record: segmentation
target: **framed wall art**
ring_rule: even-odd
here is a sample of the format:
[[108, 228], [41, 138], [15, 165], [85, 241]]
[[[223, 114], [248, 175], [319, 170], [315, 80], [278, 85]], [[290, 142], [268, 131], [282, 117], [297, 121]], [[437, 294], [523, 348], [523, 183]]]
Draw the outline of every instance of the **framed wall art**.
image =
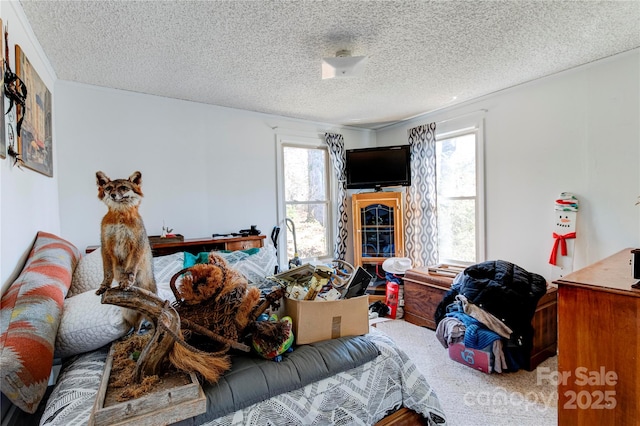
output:
[[18, 117], [23, 117], [21, 129], [18, 135], [18, 151], [24, 166], [50, 177], [53, 177], [53, 160], [52, 115], [52, 97], [50, 92], [18, 44], [15, 48], [16, 66], [16, 73], [26, 87], [27, 93], [25, 107], [18, 106]]
[[0, 21], [0, 28], [1, 32], [0, 37], [0, 80], [1, 78], [0, 87], [0, 158], [6, 158], [7, 146], [7, 142], [5, 118], [5, 108], [4, 85], [4, 57], [5, 53], [4, 42], [4, 28], [1, 18]]

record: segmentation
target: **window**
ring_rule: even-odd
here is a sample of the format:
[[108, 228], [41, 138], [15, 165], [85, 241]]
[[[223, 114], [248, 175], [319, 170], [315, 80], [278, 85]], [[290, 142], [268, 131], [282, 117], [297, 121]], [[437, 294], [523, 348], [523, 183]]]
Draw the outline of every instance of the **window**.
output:
[[439, 263], [473, 264], [484, 260], [484, 218], [482, 154], [482, 125], [436, 134], [437, 218]]
[[312, 138], [290, 137], [284, 138], [278, 137], [278, 176], [279, 180], [278, 203], [279, 212], [278, 223], [286, 238], [285, 247], [279, 247], [280, 264], [284, 267], [296, 256], [303, 262], [313, 259], [331, 258], [332, 242], [332, 216], [330, 162], [328, 151], [320, 139]]

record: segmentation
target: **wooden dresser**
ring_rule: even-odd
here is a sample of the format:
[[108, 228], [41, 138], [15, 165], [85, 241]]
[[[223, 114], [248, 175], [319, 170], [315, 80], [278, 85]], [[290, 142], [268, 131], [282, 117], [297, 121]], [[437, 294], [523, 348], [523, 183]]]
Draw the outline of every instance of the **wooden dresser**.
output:
[[[150, 241], [153, 256], [159, 256], [171, 254], [180, 251], [185, 251], [194, 254], [216, 250], [227, 250], [231, 251], [238, 250], [243, 250], [253, 248], [261, 248], [264, 244], [265, 235], [256, 235], [252, 236], [221, 237], [213, 238], [198, 238], [179, 240], [173, 240], [169, 239], [165, 242], [156, 242], [155, 238]], [[90, 246], [85, 249], [87, 254], [99, 248], [99, 246]]]
[[632, 278], [631, 249], [625, 249], [609, 257], [555, 281], [559, 288], [558, 313], [559, 322], [558, 341], [558, 373], [550, 378], [558, 383], [558, 425], [638, 425], [640, 420], [640, 406], [638, 402], [640, 390], [640, 290], [630, 287], [638, 281]]
[[[404, 280], [404, 317], [405, 321], [432, 329], [436, 328], [435, 317], [434, 319], [436, 309], [453, 282], [454, 278], [430, 273], [427, 268], [416, 268], [407, 271]], [[548, 286], [547, 292], [538, 302], [532, 323], [534, 329], [533, 346], [528, 366], [522, 366], [529, 371], [534, 369], [543, 361], [549, 357], [556, 355], [557, 343], [557, 288], [553, 286]]]

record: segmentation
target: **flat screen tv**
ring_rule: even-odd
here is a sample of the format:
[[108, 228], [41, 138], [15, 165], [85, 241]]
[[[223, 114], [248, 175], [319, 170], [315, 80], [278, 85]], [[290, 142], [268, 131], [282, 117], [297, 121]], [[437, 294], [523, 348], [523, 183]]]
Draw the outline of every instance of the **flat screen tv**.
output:
[[368, 189], [372, 188], [379, 189], [383, 187], [394, 186], [411, 186], [410, 148], [409, 145], [393, 146], [346, 150], [346, 168], [347, 180], [346, 185], [348, 189]]

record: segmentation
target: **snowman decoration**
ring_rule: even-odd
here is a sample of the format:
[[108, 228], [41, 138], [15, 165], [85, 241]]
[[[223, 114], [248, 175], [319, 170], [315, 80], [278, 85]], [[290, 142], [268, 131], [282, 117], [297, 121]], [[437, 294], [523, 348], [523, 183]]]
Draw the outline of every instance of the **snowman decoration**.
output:
[[554, 270], [560, 277], [572, 271], [573, 267], [573, 258], [575, 245], [576, 231], [576, 221], [578, 209], [578, 199], [571, 193], [567, 192], [563, 192], [555, 202], [555, 228], [553, 234], [554, 241], [550, 256], [549, 263], [555, 267]]

